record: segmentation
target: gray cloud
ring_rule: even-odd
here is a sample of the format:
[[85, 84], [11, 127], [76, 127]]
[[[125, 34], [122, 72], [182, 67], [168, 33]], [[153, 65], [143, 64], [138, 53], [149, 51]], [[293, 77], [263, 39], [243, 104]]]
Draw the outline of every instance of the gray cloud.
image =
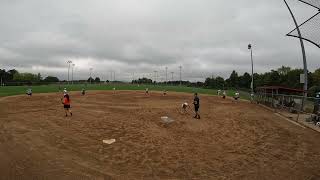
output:
[[[235, 2], [219, 0], [203, 0], [199, 1], [189, 0], [109, 0], [83, 1], [71, 0], [67, 1], [59, 0], [55, 1], [43, 0], [0, 0], [0, 67], [11, 68], [16, 68], [21, 71], [39, 72], [45, 75], [55, 75], [63, 79], [67, 76], [67, 60], [72, 60], [75, 64], [75, 79], [88, 78], [90, 66], [94, 69], [94, 75], [106, 79], [110, 77], [110, 71], [115, 71], [117, 79], [130, 80], [135, 72], [135, 77], [147, 76], [152, 77], [152, 72], [156, 69], [163, 80], [165, 67], [169, 67], [169, 72], [174, 71], [176, 80], [178, 78], [179, 66], [183, 66], [183, 78], [191, 81], [202, 80], [208, 76], [214, 75], [227, 76], [234, 69], [242, 73], [250, 70], [250, 62], [247, 44], [253, 43], [255, 70], [260, 73], [284, 65], [302, 68], [301, 54], [298, 40], [284, 36], [294, 27], [290, 15], [282, 1], [276, 0], [261, 1], [249, 0], [240, 0]], [[300, 22], [314, 14], [315, 10], [293, 0], [291, 4]], [[319, 49], [307, 43], [308, 63], [310, 71], [319, 67]]]

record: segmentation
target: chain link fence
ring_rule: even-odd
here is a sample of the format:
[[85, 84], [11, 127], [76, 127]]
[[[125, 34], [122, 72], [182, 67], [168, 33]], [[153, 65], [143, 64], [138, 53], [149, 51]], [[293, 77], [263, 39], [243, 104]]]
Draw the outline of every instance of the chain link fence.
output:
[[275, 109], [283, 110], [287, 110], [288, 112], [295, 113], [299, 113], [297, 112], [304, 113], [315, 113], [316, 98], [311, 97], [305, 98], [304, 96], [290, 95], [281, 94], [263, 93], [258, 93], [255, 100], [259, 103], [262, 104], [266, 105]]
[[319, 104], [320, 100], [314, 97], [310, 97], [306, 98], [303, 96], [293, 95], [277, 94], [260, 92], [255, 95], [255, 101], [260, 104], [267, 106], [273, 109], [275, 113], [278, 113], [288, 118], [298, 122], [315, 130], [320, 131], [320, 115]]

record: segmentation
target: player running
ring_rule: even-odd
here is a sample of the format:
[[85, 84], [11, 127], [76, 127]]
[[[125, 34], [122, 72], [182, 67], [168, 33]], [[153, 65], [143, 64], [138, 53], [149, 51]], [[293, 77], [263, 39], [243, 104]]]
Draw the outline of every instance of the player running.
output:
[[200, 105], [200, 100], [197, 93], [195, 93], [194, 96], [194, 101], [193, 102], [195, 110], [195, 114], [194, 118], [199, 119], [200, 119], [199, 111]]
[[222, 98], [225, 99], [226, 97], [226, 91], [223, 91], [222, 95], [223, 93]]
[[83, 97], [85, 95], [86, 91], [83, 87], [81, 94], [82, 92]]
[[186, 102], [181, 105], [183, 113], [187, 113], [188, 112], [187, 109], [189, 106], [190, 105]]
[[63, 91], [64, 95], [64, 96], [68, 93], [66, 88], [65, 87]]
[[149, 89], [147, 87], [145, 90], [145, 94], [148, 95], [149, 93]]
[[163, 92], [163, 96], [166, 96], [167, 95], [167, 91], [165, 89]]
[[32, 90], [33, 89], [29, 88], [26, 93], [28, 96], [32, 96]]
[[238, 91], [236, 91], [234, 95], [234, 100], [236, 100], [237, 101], [240, 97], [240, 95]]
[[68, 111], [71, 116], [72, 116], [72, 112], [70, 108], [71, 108], [71, 104], [69, 103], [71, 103], [70, 98], [68, 94], [69, 93], [66, 93], [63, 98], [64, 99], [61, 99], [63, 105], [64, 105], [65, 114], [66, 118], [68, 115]]

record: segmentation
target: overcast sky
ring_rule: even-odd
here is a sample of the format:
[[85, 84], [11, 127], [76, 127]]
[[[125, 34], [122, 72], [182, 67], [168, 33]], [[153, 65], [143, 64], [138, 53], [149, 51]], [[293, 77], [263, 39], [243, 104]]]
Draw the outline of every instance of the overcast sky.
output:
[[[74, 72], [74, 79], [83, 79], [89, 77], [89, 68], [93, 68], [93, 77], [98, 76], [104, 80], [110, 78], [110, 72], [115, 71], [117, 80], [131, 80], [134, 72], [135, 78], [146, 76], [150, 77], [154, 70], [159, 72], [158, 79], [164, 79], [166, 65], [169, 72], [174, 72], [175, 79], [179, 79], [179, 66], [182, 66], [183, 80], [200, 81], [211, 75], [227, 77], [233, 69], [241, 73], [251, 71], [250, 60], [250, 54], [247, 48], [248, 43], [253, 43], [253, 48], [255, 72], [261, 73], [283, 65], [302, 68], [302, 61], [299, 40], [285, 36], [294, 26], [291, 17], [282, 0], [236, 0], [232, 1], [218, 0], [53, 0], [0, 0], [0, 68], [10, 69], [15, 68], [22, 72], [40, 72], [43, 76], [52, 75], [64, 80], [67, 76], [67, 60], [72, 60], [75, 65]], [[300, 23], [315, 14], [316, 10], [294, 0], [288, 0]], [[320, 50], [310, 43], [306, 43], [306, 47], [309, 70], [319, 69]]]

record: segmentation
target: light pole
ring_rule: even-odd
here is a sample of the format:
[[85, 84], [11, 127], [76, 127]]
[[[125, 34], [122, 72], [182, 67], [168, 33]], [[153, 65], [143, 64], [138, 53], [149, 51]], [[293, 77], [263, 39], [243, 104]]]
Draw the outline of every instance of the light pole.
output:
[[174, 76], [174, 72], [171, 72], [172, 77], [171, 80], [172, 80], [171, 84], [173, 84]]
[[300, 42], [302, 53], [303, 58], [304, 74], [304, 98], [302, 102], [301, 110], [303, 110], [304, 104], [305, 99], [307, 98], [308, 84], [308, 76], [307, 63], [305, 49], [304, 44], [301, 33], [299, 26], [295, 18], [293, 13], [288, 4], [286, 1], [287, 0], [284, 0], [285, 3], [290, 13], [295, 24]]
[[167, 73], [168, 67], [165, 67], [166, 71], [166, 85], [168, 80], [167, 79]]
[[182, 66], [179, 66], [180, 72], [180, 87], [182, 84]]
[[68, 62], [67, 60], [68, 66], [68, 85], [70, 81], [69, 75], [70, 71], [70, 64], [73, 62], [69, 60]]
[[91, 76], [93, 68], [88, 69], [90, 70], [90, 75], [89, 80], [90, 78], [90, 85], [92, 82], [92, 77]]
[[253, 69], [253, 53], [252, 46], [250, 43], [248, 46], [249, 51], [250, 49], [251, 55], [251, 64], [252, 70], [251, 74], [252, 78], [251, 85], [251, 91], [253, 96], [254, 92], [254, 84]]
[[154, 71], [154, 79], [156, 85], [157, 77], [157, 71]]
[[73, 78], [73, 75], [75, 64], [72, 64], [72, 85], [74, 80]]

